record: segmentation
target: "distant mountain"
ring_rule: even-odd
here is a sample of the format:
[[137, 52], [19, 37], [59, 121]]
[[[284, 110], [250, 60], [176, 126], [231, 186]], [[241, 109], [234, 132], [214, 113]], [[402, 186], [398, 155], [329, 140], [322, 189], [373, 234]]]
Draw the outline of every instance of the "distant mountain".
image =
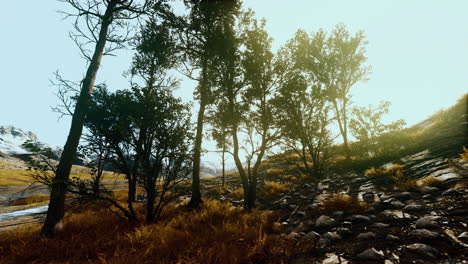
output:
[[37, 136], [32, 132], [23, 130], [19, 128], [12, 126], [0, 126], [0, 153], [7, 154], [28, 154], [30, 153], [21, 146], [21, 145], [27, 141], [39, 142]]

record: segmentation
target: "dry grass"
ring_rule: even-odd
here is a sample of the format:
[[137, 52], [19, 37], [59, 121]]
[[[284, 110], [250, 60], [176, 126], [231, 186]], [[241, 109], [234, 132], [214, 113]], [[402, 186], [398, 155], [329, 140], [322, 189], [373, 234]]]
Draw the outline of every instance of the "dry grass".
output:
[[327, 214], [331, 213], [335, 211], [342, 211], [352, 213], [356, 213], [365, 211], [369, 207], [366, 203], [358, 201], [357, 199], [345, 194], [334, 194], [329, 197], [325, 199], [320, 203], [319, 208], [322, 213]]
[[444, 183], [439, 179], [437, 178], [432, 175], [431, 175], [417, 181], [418, 186], [422, 187], [426, 186], [435, 187], [439, 187]]
[[276, 216], [269, 212], [254, 211], [247, 213], [228, 204], [206, 200], [200, 210], [188, 211], [173, 206], [167, 210], [162, 221], [154, 225], [129, 224], [104, 210], [87, 211], [67, 217], [67, 224], [64, 230], [57, 238], [51, 239], [41, 238], [38, 234], [40, 226], [34, 225], [4, 232], [0, 238], [0, 263], [162, 263], [288, 263], [290, 256], [295, 249], [294, 244], [288, 243], [279, 237], [275, 220]]
[[271, 199], [279, 196], [279, 195], [288, 191], [291, 189], [292, 185], [291, 183], [283, 183], [271, 181], [266, 181], [259, 191], [259, 195], [263, 198]]
[[204, 195], [210, 197], [218, 197], [223, 194], [226, 190], [228, 188], [221, 186], [223, 185], [218, 185], [211, 187], [207, 189], [204, 191]]
[[384, 175], [386, 170], [383, 168], [379, 168], [371, 167], [371, 168], [365, 171], [364, 174], [365, 176], [370, 177], [377, 177], [383, 175]]
[[468, 163], [468, 148], [463, 147], [464, 152], [461, 154], [459, 154], [461, 159], [464, 161], [467, 161]]
[[244, 198], [244, 191], [242, 187], [240, 187], [236, 189], [232, 191], [232, 192], [228, 195], [232, 198], [236, 200], [240, 200]]
[[47, 195], [42, 195], [38, 194], [40, 195], [32, 195], [28, 197], [23, 198], [19, 198], [12, 202], [12, 205], [25, 205], [41, 203], [45, 203], [49, 201], [49, 196]]

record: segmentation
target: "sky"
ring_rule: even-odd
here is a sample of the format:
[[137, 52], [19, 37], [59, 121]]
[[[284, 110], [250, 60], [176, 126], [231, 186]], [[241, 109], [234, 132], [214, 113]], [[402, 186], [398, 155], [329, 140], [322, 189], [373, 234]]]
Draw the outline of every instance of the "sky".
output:
[[[243, 7], [254, 10], [257, 18], [266, 18], [267, 24], [266, 29], [273, 38], [273, 49], [278, 49], [300, 29], [313, 33], [322, 28], [329, 32], [339, 23], [345, 24], [351, 33], [362, 30], [366, 36], [368, 64], [373, 68], [369, 81], [355, 85], [352, 89], [352, 100], [355, 106], [364, 106], [386, 100], [391, 102], [390, 112], [384, 120], [390, 122], [402, 118], [410, 125], [417, 123], [439, 110], [453, 105], [468, 89], [468, 1], [402, 0], [358, 0], [354, 1], [342, 0], [317, 1], [313, 0], [244, 0]], [[53, 0], [43, 1], [26, 0], [22, 1], [3, 1], [0, 20], [0, 125], [12, 125], [36, 133], [41, 141], [61, 147], [65, 142], [70, 124], [70, 118], [58, 119], [58, 114], [51, 112], [51, 106], [57, 105], [56, 88], [49, 84], [54, 72], [58, 71], [67, 79], [78, 81], [82, 79], [86, 69], [86, 65], [73, 42], [68, 38], [68, 33], [72, 28], [72, 21], [63, 19], [57, 10], [69, 10], [68, 4]], [[104, 57], [98, 74], [97, 83], [106, 82], [112, 90], [129, 88], [129, 80], [121, 75], [129, 68], [132, 55], [130, 49], [117, 52], [117, 57]], [[193, 81], [181, 80], [181, 86], [175, 93], [187, 102], [192, 101], [193, 89], [196, 85]], [[212, 153], [205, 156], [205, 160], [216, 161], [217, 154]], [[213, 144], [209, 143], [204, 147], [213, 151]]]

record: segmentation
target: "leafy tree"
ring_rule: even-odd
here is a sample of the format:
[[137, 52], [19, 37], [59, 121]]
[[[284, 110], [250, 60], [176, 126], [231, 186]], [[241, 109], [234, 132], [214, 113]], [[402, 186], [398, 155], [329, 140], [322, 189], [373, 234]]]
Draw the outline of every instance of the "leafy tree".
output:
[[369, 105], [368, 107], [353, 107], [352, 112], [354, 119], [351, 119], [349, 125], [353, 136], [358, 140], [363, 150], [363, 155], [375, 156], [386, 150], [381, 148], [379, 141], [383, 135], [391, 133], [395, 134], [395, 132], [402, 129], [405, 124], [405, 121], [401, 119], [389, 124], [383, 124], [382, 117], [389, 112], [390, 101], [381, 101], [378, 106]]
[[[76, 31], [70, 34], [71, 38], [74, 40], [86, 61], [88, 66], [85, 76], [81, 82], [81, 86], [72, 115], [72, 121], [68, 137], [63, 149], [59, 164], [56, 171], [52, 186], [49, 206], [45, 222], [41, 232], [44, 236], [53, 236], [63, 228], [63, 219], [65, 208], [65, 196], [67, 188], [66, 183], [68, 181], [72, 165], [82, 132], [85, 119], [89, 104], [91, 94], [94, 88], [94, 84], [96, 77], [103, 55], [110, 54], [115, 50], [123, 47], [128, 40], [129, 20], [137, 17], [146, 12], [152, 2], [155, 7], [160, 7], [161, 1], [146, 1], [142, 4], [137, 4], [132, 1], [120, 0], [90, 0], [83, 2], [75, 0], [65, 0], [64, 2], [69, 3], [76, 13], [65, 13], [66, 17], [71, 17], [76, 18], [74, 25]], [[94, 52], [88, 51], [88, 46], [94, 45]]]
[[364, 65], [367, 59], [365, 55], [367, 42], [362, 31], [358, 32], [352, 36], [347, 30], [344, 25], [341, 24], [336, 27], [327, 41], [327, 48], [322, 50], [327, 53], [319, 57], [325, 58], [325, 71], [323, 75], [325, 84], [327, 85], [328, 97], [333, 107], [340, 132], [343, 139], [346, 158], [349, 162], [350, 158], [350, 154], [348, 140], [348, 110], [351, 103], [351, 88], [357, 83], [361, 81], [366, 81], [367, 77], [370, 72], [370, 68]]
[[213, 1], [209, 0], [199, 0], [195, 1], [185, 1], [186, 6], [190, 9], [189, 15], [183, 20], [180, 40], [183, 52], [184, 70], [185, 75], [198, 82], [195, 93], [195, 97], [199, 102], [199, 107], [197, 119], [197, 127], [195, 140], [193, 164], [192, 196], [188, 206], [194, 208], [198, 207], [202, 201], [200, 189], [200, 162], [202, 149], [203, 129], [205, 118], [205, 112], [208, 106], [212, 104], [216, 97], [215, 87], [213, 84], [213, 70], [217, 63], [215, 59], [216, 55], [216, 51], [215, 47], [219, 46], [219, 42], [222, 31], [222, 25], [227, 21], [232, 21], [236, 16], [239, 11], [240, 5], [239, 1], [233, 0], [225, 1], [217, 0]]
[[[242, 30], [235, 32], [235, 21], [224, 24], [224, 38], [219, 48], [219, 62], [216, 67], [221, 100], [224, 110], [223, 116], [229, 121], [229, 129], [232, 140], [233, 150], [232, 154], [239, 173], [244, 191], [244, 208], [249, 209], [255, 207], [258, 172], [262, 160], [266, 153], [273, 145], [277, 138], [277, 131], [273, 129], [274, 108], [272, 110], [272, 101], [274, 97], [275, 81], [274, 55], [271, 51], [271, 39], [265, 30], [265, 21], [258, 22], [252, 18], [253, 12], [244, 15], [238, 23]], [[245, 167], [240, 158], [240, 150], [246, 151], [246, 163]], [[244, 138], [244, 148], [239, 144]], [[241, 132], [245, 137], [240, 137]]]

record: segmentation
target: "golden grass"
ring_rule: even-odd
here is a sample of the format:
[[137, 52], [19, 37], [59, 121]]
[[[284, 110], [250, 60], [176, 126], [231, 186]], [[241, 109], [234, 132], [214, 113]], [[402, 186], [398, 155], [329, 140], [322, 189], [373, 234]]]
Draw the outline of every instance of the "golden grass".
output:
[[443, 182], [439, 179], [435, 177], [432, 175], [431, 175], [417, 181], [418, 186], [422, 187], [426, 186], [435, 187], [439, 187], [441, 186]]
[[49, 197], [48, 195], [44, 195], [38, 194], [40, 195], [33, 195], [23, 198], [19, 198], [12, 202], [14, 203], [11, 204], [16, 205], [25, 205], [41, 203], [45, 203], [49, 201]]
[[357, 199], [345, 194], [334, 194], [329, 197], [325, 199], [319, 204], [319, 208], [322, 213], [328, 214], [337, 211], [342, 211], [355, 213], [364, 211], [369, 207], [365, 202], [361, 202], [357, 200]]
[[204, 195], [211, 197], [218, 197], [226, 191], [226, 187], [224, 187], [221, 185], [217, 185], [215, 186], [214, 186], [205, 190], [204, 193]]
[[259, 191], [259, 195], [263, 198], [271, 199], [276, 197], [283, 193], [287, 192], [291, 189], [292, 185], [291, 183], [283, 183], [272, 181], [266, 181]]
[[463, 147], [464, 152], [460, 154], [459, 154], [461, 159], [464, 161], [467, 161], [468, 163], [468, 148]]
[[385, 174], [385, 170], [386, 169], [380, 168], [371, 167], [371, 168], [365, 171], [364, 174], [365, 176], [370, 177], [375, 177], [380, 176]]
[[243, 199], [244, 195], [244, 191], [242, 187], [240, 187], [236, 189], [232, 191], [232, 192], [228, 195], [232, 198], [236, 200], [240, 200]]
[[227, 203], [206, 200], [200, 210], [189, 211], [172, 206], [167, 210], [160, 222], [151, 225], [141, 224], [131, 224], [118, 218], [104, 210], [90, 210], [67, 216], [63, 232], [57, 237], [53, 239], [41, 238], [38, 234], [41, 226], [33, 225], [3, 232], [0, 238], [0, 263], [162, 263], [287, 263], [295, 248], [294, 244], [288, 243], [280, 237], [274, 220], [277, 216], [270, 212], [254, 210], [248, 213]]

